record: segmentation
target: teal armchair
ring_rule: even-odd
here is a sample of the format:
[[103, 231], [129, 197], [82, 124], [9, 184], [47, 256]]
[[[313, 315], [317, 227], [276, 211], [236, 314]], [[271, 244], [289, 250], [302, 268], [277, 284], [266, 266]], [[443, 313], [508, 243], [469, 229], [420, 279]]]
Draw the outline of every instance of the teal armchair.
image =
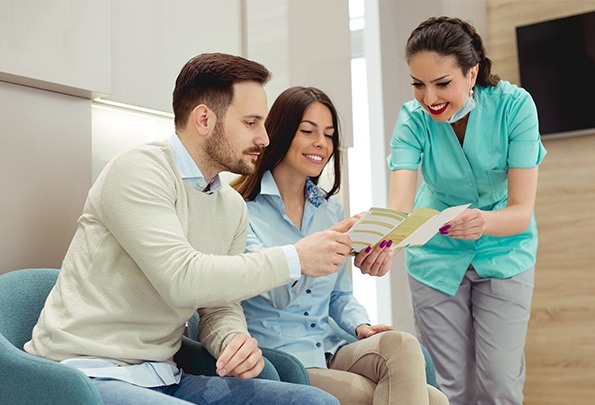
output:
[[[273, 369], [277, 374], [277, 379], [284, 382], [310, 385], [311, 383], [305, 368], [299, 360], [291, 354], [275, 349], [261, 348], [264, 358], [266, 363], [271, 363]], [[188, 338], [194, 341], [199, 341], [198, 331], [199, 317], [196, 312], [188, 321]]]
[[31, 337], [32, 330], [37, 321], [48, 294], [55, 283], [58, 273], [57, 269], [30, 269], [28, 270], [18, 270], [0, 275], [0, 385], [2, 389], [2, 403], [11, 404], [78, 404], [99, 405], [103, 403], [91, 380], [75, 368], [59, 363], [30, 355], [23, 351], [23, 346]]
[[[30, 355], [23, 350], [24, 344], [31, 338], [32, 330], [37, 321], [46, 299], [57, 279], [59, 273], [57, 269], [38, 268], [11, 271], [0, 275], [0, 403], [13, 405], [26, 404], [63, 405], [63, 404], [98, 405], [104, 404], [91, 380], [78, 370], [67, 365]], [[215, 360], [200, 343], [183, 336], [182, 346], [174, 358], [179, 367], [190, 374], [215, 375]], [[265, 360], [265, 368], [259, 377], [279, 381], [280, 377], [271, 363]]]

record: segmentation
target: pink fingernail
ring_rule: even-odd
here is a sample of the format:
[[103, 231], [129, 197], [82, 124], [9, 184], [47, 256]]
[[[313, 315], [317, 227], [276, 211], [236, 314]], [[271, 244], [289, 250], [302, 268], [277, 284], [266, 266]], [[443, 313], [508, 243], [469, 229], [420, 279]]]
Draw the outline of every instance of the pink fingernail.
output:
[[380, 243], [379, 247], [382, 248], [384, 248], [386, 245], [386, 241], [384, 240]]
[[439, 232], [442, 234], [446, 233], [446, 232], [451, 226], [452, 225], [448, 224], [439, 229]]
[[369, 246], [365, 249], [365, 253], [369, 253], [371, 251], [372, 247], [370, 246]]
[[388, 247], [392, 246], [393, 242], [392, 240], [389, 240], [386, 246], [387, 247]]

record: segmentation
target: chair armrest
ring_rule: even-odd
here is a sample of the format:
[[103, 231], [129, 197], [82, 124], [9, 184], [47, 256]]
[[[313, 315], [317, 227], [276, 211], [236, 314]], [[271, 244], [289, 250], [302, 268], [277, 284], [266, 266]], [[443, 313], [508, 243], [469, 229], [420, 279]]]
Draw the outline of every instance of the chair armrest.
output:
[[311, 383], [305, 368], [301, 362], [297, 358], [290, 354], [276, 349], [261, 348], [262, 351], [265, 358], [269, 360], [277, 371], [281, 381], [285, 382], [310, 385]]
[[78, 370], [70, 366], [31, 355], [14, 347], [5, 337], [0, 334], [0, 385], [2, 389], [2, 403], [11, 404], [41, 404], [58, 405], [69, 404], [92, 405], [102, 405], [103, 402], [91, 379]]
[[[204, 347], [201, 343], [193, 340], [185, 336], [182, 336], [182, 344], [179, 350], [173, 358], [179, 368], [183, 369], [188, 374], [211, 376], [216, 376], [216, 360]], [[265, 358], [265, 365], [263, 370], [257, 378], [280, 381], [280, 377], [272, 363]]]

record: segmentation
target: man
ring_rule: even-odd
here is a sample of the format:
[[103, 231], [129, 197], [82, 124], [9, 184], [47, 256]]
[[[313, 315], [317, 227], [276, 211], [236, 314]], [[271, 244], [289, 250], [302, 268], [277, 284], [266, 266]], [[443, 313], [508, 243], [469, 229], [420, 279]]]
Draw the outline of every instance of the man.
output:
[[[335, 272], [351, 248], [351, 240], [342, 232], [349, 222], [304, 239], [295, 244], [243, 255], [247, 229], [247, 213], [243, 198], [219, 179], [218, 173], [225, 171], [246, 174], [253, 172], [259, 153], [269, 144], [263, 121], [268, 111], [264, 86], [271, 74], [262, 65], [236, 56], [221, 54], [202, 54], [188, 61], [178, 76], [173, 96], [176, 133], [166, 141], [145, 145], [119, 155], [107, 165], [90, 190], [77, 230], [66, 256], [56, 285], [49, 295], [31, 340], [24, 345], [27, 352], [77, 367], [94, 380], [106, 404], [190, 402], [204, 404], [295, 404], [337, 403], [333, 397], [312, 387], [255, 379], [265, 365], [256, 341], [249, 336], [239, 301], [298, 279], [300, 275], [319, 276]], [[217, 377], [187, 375], [176, 367], [173, 357], [179, 348], [185, 322], [198, 309], [201, 317], [200, 328], [201, 342], [217, 359]]]

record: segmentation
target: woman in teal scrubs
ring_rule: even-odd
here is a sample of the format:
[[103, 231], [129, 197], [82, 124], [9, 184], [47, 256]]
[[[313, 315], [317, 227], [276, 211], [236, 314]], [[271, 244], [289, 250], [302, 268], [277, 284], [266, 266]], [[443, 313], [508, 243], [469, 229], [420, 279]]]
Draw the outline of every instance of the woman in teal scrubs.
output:
[[[389, 208], [405, 211], [418, 207], [429, 207], [439, 210], [470, 202], [470, 207], [456, 218], [443, 226], [438, 234], [422, 247], [407, 248], [406, 259], [417, 326], [423, 343], [430, 351], [435, 362], [439, 385], [452, 404], [522, 404], [525, 373], [523, 351], [530, 312], [537, 244], [537, 230], [533, 214], [539, 165], [546, 153], [540, 139], [536, 107], [530, 95], [524, 90], [493, 75], [481, 38], [470, 24], [457, 18], [433, 17], [421, 23], [412, 33], [406, 45], [406, 59], [410, 69], [414, 99], [404, 104], [399, 113], [390, 145], [389, 166], [392, 172]], [[418, 168], [424, 179], [417, 188]]]

